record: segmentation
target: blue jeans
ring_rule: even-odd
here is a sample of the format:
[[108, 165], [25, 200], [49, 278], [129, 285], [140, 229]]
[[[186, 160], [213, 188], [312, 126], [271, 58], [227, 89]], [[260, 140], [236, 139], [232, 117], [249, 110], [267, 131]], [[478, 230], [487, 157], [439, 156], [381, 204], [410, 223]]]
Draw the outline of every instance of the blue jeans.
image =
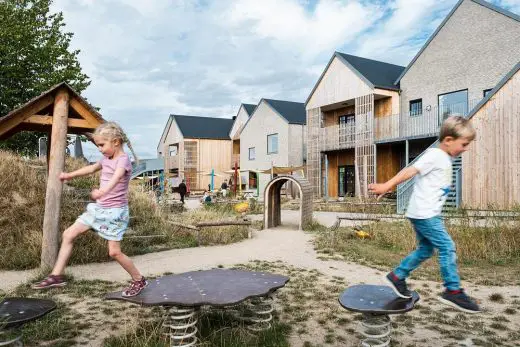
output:
[[409, 276], [410, 272], [417, 268], [422, 262], [433, 256], [434, 248], [438, 248], [438, 258], [442, 277], [444, 281], [444, 286], [449, 290], [456, 290], [460, 289], [460, 279], [457, 268], [456, 258], [456, 250], [454, 242], [446, 230], [442, 217], [437, 216], [427, 219], [415, 219], [409, 218], [416, 233], [418, 244], [417, 249], [404, 258], [398, 267], [394, 270], [394, 274], [401, 279], [405, 279]]

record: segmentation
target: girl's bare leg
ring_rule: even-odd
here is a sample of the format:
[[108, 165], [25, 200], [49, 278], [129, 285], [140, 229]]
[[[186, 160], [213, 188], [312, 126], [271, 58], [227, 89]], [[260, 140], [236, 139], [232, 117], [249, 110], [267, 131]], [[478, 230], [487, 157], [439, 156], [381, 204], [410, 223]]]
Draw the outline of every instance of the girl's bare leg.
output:
[[79, 222], [75, 222], [75, 223], [64, 231], [62, 237], [62, 241], [57, 260], [51, 273], [53, 275], [63, 275], [64, 271], [69, 259], [72, 252], [74, 240], [81, 234], [85, 232], [90, 229], [90, 227]]
[[116, 260], [131, 276], [134, 281], [142, 280], [142, 275], [136, 267], [130, 258], [124, 254], [121, 250], [119, 241], [108, 241], [109, 255], [112, 259]]

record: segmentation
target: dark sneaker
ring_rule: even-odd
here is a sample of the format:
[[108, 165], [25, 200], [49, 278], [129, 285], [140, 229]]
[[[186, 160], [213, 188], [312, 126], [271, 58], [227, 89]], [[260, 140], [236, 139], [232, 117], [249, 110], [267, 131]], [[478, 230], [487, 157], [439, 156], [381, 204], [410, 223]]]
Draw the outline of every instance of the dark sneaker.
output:
[[125, 297], [133, 297], [139, 295], [142, 291], [148, 284], [144, 276], [140, 280], [136, 280], [131, 282], [130, 286], [122, 291], [122, 296]]
[[58, 287], [62, 287], [66, 285], [67, 283], [62, 275], [50, 275], [41, 281], [32, 285], [32, 288], [37, 290]]
[[384, 279], [388, 283], [395, 293], [397, 295], [402, 298], [408, 299], [412, 298], [412, 294], [410, 290], [408, 290], [407, 285], [405, 280], [400, 279], [392, 272], [390, 272], [390, 273], [386, 275]]
[[446, 290], [438, 299], [443, 303], [464, 312], [469, 313], [477, 313], [481, 312], [478, 304], [465, 294], [463, 290], [454, 291], [450, 291]]

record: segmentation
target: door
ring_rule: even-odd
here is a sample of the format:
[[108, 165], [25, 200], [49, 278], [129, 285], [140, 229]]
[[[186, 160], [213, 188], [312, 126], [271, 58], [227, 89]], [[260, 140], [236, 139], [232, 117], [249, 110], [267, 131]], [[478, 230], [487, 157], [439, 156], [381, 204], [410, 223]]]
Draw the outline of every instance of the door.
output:
[[349, 196], [351, 197], [354, 196], [355, 188], [355, 174], [354, 165], [348, 165], [344, 166], [338, 166], [338, 196], [342, 197]]

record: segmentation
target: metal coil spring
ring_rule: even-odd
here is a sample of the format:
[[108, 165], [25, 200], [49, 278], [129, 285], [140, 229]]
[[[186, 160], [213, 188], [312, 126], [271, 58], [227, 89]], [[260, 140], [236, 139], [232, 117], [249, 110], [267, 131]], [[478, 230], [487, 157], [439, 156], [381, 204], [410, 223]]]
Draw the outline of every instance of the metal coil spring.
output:
[[5, 330], [0, 327], [0, 346], [6, 346], [10, 345], [17, 346], [23, 346], [21, 339], [22, 338], [21, 331], [17, 329], [11, 329]]
[[173, 307], [164, 307], [167, 311], [163, 326], [169, 330], [165, 333], [169, 338], [171, 347], [191, 347], [196, 345], [198, 341], [197, 334], [198, 330], [196, 326], [198, 322], [197, 313], [196, 309], [192, 308], [184, 308], [172, 306]]
[[390, 345], [390, 337], [392, 329], [390, 317], [387, 315], [376, 315], [364, 314], [364, 320], [360, 322], [361, 331], [359, 332], [366, 338], [360, 343], [364, 347], [385, 347]]
[[270, 295], [265, 297], [260, 297], [252, 299], [246, 304], [251, 314], [251, 316], [246, 319], [252, 323], [248, 328], [253, 331], [259, 331], [266, 330], [271, 328], [271, 322], [273, 318], [272, 312], [274, 311], [273, 303], [273, 299]]

